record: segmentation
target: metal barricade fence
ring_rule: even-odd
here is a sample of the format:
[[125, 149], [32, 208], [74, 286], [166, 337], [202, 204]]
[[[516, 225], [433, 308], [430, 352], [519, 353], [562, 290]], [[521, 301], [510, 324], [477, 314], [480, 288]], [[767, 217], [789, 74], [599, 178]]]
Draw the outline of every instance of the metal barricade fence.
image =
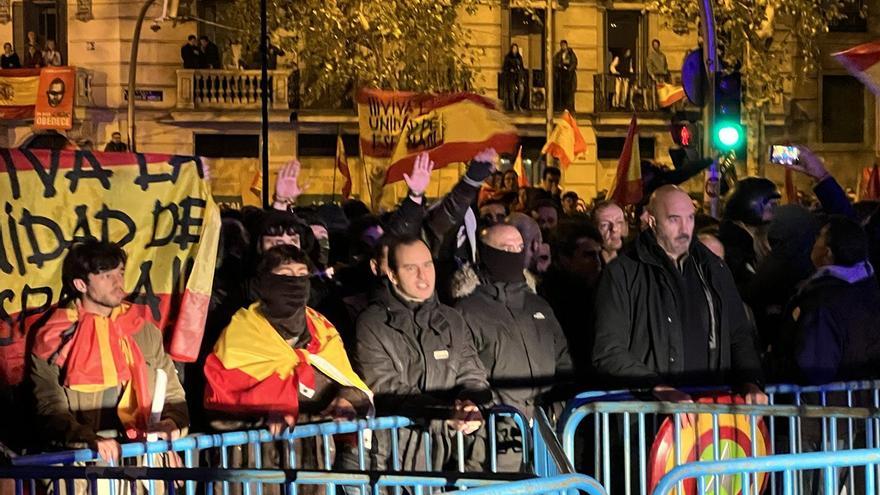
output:
[[[366, 472], [368, 468], [369, 449], [367, 439], [373, 432], [386, 430], [390, 433], [391, 461], [388, 468], [393, 471], [400, 471], [399, 431], [404, 428], [419, 428], [412, 420], [400, 417], [387, 417], [364, 420], [301, 425], [276, 437], [265, 431], [247, 431], [194, 435], [170, 442], [166, 441], [121, 444], [121, 456], [124, 463], [140, 461], [148, 468], [156, 467], [156, 454], [181, 453], [184, 468], [195, 468], [199, 466], [200, 452], [213, 449], [219, 453], [219, 469], [252, 467], [259, 470], [265, 466], [260, 452], [262, 444], [273, 442], [286, 442], [285, 454], [289, 469], [302, 468], [295, 454], [294, 442], [301, 439], [321, 438], [322, 447], [321, 458], [325, 472], [330, 470], [333, 456], [331, 439], [334, 435], [353, 434], [357, 436], [357, 465], [349, 468]], [[491, 410], [486, 424], [488, 440], [490, 472], [497, 473], [497, 425], [499, 417], [511, 418], [522, 434], [519, 447], [525, 464], [533, 472], [537, 472], [536, 465], [529, 460], [542, 458], [544, 472], [549, 472], [546, 452], [547, 444], [555, 445], [560, 454], [561, 449], [548, 422], [533, 437], [526, 418], [514, 408], [499, 407]], [[82, 464], [95, 464], [99, 459], [97, 452], [89, 449], [55, 452], [13, 458], [14, 466], [36, 466]], [[233, 466], [229, 450], [236, 447], [244, 447], [253, 449], [252, 466]], [[454, 434], [459, 473], [465, 473], [464, 434]], [[431, 467], [431, 436], [423, 431], [423, 451], [427, 466]], [[191, 480], [184, 485], [187, 495], [195, 494], [196, 486]], [[229, 482], [222, 481], [222, 493], [229, 493]], [[147, 480], [149, 492], [154, 493], [153, 480]], [[288, 493], [296, 493], [295, 483], [288, 486]], [[329, 482], [326, 486], [328, 494], [336, 490]], [[262, 486], [257, 484], [255, 493], [262, 493]], [[560, 455], [555, 459], [567, 462], [564, 456]], [[536, 444], [535, 449], [529, 445], [532, 438]], [[570, 471], [556, 469], [553, 473]], [[545, 434], [553, 437], [547, 441]]]
[[[878, 445], [878, 412], [872, 408], [768, 405], [756, 406], [733, 404], [670, 403], [626, 401], [604, 402], [605, 395], [597, 395], [603, 402], [586, 403], [569, 411], [562, 430], [563, 448], [570, 461], [584, 473], [598, 479], [609, 493], [648, 495], [651, 483], [659, 481], [657, 475], [649, 476], [649, 450], [661, 422], [668, 417], [672, 418], [671, 444], [668, 448], [670, 467], [701, 460], [701, 455], [713, 460], [722, 460], [721, 443], [723, 429], [727, 446], [737, 450], [737, 456], [755, 457], [759, 455], [838, 450], [838, 423], [842, 421], [856, 426], [846, 445], [871, 448]], [[592, 466], [575, 457], [575, 443], [578, 432], [582, 432], [581, 441], [586, 437], [592, 444]], [[755, 474], [752, 485], [768, 483], [772, 494], [777, 494], [778, 479], [772, 477], [759, 479]], [[763, 422], [769, 423], [772, 432], [762, 454], [759, 450], [759, 442], [763, 437]], [[746, 432], [729, 443], [731, 425]], [[590, 425], [585, 429], [580, 427], [585, 420]]]
[[[749, 481], [756, 476], [765, 473], [781, 473], [781, 491], [783, 495], [794, 495], [800, 492], [802, 487], [797, 481], [810, 471], [822, 472], [822, 489], [816, 491], [829, 495], [838, 493], [838, 471], [842, 468], [850, 471], [857, 467], [864, 467], [864, 484], [856, 493], [872, 494], [877, 493], [878, 468], [880, 468], [880, 449], [858, 449], [843, 451], [776, 455], [756, 459], [752, 458], [735, 459], [724, 461], [708, 461], [691, 463], [674, 468], [660, 480], [652, 495], [664, 495], [672, 493], [693, 493], [699, 495], [723, 493], [725, 484], [723, 477], [737, 481], [743, 488], [743, 493], [748, 493]], [[689, 491], [684, 486], [689, 480], [691, 485]], [[848, 490], [848, 495], [855, 492]]]

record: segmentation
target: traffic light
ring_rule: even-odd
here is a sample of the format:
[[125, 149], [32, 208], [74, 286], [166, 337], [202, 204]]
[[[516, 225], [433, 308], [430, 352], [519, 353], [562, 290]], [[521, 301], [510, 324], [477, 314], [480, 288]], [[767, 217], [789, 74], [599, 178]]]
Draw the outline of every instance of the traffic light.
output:
[[715, 98], [713, 132], [713, 138], [716, 149], [722, 152], [734, 151], [740, 157], [744, 155], [745, 131], [741, 124], [741, 102], [742, 94], [741, 77], [739, 71], [728, 74], [717, 74], [715, 81]]

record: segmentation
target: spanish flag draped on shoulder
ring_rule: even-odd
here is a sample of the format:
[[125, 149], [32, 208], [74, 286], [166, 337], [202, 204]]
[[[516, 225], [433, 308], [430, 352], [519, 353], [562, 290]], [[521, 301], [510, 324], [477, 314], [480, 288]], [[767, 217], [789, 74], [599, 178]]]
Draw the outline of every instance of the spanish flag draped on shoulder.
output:
[[296, 349], [286, 342], [259, 310], [259, 302], [240, 310], [233, 317], [228, 327], [224, 330], [207, 359], [204, 367], [206, 386], [204, 401], [206, 408], [236, 414], [263, 414], [277, 413], [297, 415], [299, 408], [299, 394], [309, 397], [315, 392], [314, 368], [341, 385], [354, 387], [373, 397], [368, 387], [352, 368], [337, 330], [323, 315], [310, 308], [306, 308], [306, 323], [311, 339], [304, 349]]
[[427, 150], [437, 169], [452, 163], [467, 162], [481, 150], [492, 146], [498, 153], [513, 153], [518, 141], [516, 129], [505, 115], [497, 110], [494, 102], [484, 97], [470, 93], [450, 93], [426, 96], [427, 100], [414, 107], [419, 109], [408, 116], [396, 144], [386, 176], [385, 183], [389, 184], [403, 180], [403, 174], [411, 171], [416, 155]]
[[586, 152], [586, 143], [573, 116], [566, 110], [563, 114], [562, 118], [553, 129], [545, 145], [542, 150], [542, 154], [546, 154], [554, 157], [558, 159], [563, 168], [567, 168], [574, 159], [581, 153]]

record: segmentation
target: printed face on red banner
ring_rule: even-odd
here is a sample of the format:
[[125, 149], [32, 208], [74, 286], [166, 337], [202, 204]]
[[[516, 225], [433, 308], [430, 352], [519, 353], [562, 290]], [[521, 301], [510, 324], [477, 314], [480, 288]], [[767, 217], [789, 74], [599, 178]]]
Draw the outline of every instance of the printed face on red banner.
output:
[[34, 118], [34, 129], [42, 129], [68, 130], [72, 128], [74, 97], [74, 82], [75, 68], [69, 67], [45, 68], [41, 71]]

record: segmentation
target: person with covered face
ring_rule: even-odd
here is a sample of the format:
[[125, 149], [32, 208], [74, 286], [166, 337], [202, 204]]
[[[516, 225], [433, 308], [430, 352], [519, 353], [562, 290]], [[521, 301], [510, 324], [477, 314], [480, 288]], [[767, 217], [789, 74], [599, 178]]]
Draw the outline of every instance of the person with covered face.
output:
[[[510, 225], [500, 224], [481, 230], [478, 247], [480, 262], [475, 270], [467, 266], [457, 276], [456, 295], [459, 299], [455, 306], [462, 314], [473, 337], [481, 361], [487, 371], [495, 403], [511, 406], [522, 412], [530, 419], [544, 399], [544, 394], [571, 373], [572, 362], [562, 330], [549, 304], [527, 285], [524, 273], [524, 241], [518, 230]], [[502, 455], [499, 459], [503, 467], [518, 462], [518, 456]], [[504, 423], [499, 428], [511, 430], [508, 439], [522, 435], [512, 424]]]
[[648, 229], [642, 232], [603, 272], [597, 291], [593, 364], [600, 375], [636, 388], [653, 387], [653, 395], [661, 400], [676, 402], [692, 400], [677, 388], [685, 386], [726, 384], [740, 386], [748, 403], [766, 403], [767, 397], [761, 392], [762, 370], [753, 337], [753, 330], [730, 272], [725, 263], [694, 238], [695, 207], [686, 192], [676, 186], [667, 185], [655, 190], [648, 205]]

